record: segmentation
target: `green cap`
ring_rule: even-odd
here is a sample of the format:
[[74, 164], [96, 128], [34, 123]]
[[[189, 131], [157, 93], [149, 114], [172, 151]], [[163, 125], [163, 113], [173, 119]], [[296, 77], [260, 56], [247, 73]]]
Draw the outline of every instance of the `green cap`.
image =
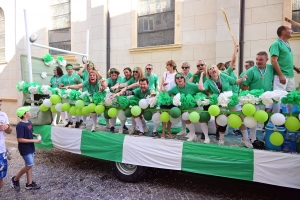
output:
[[31, 107], [29, 106], [25, 107], [21, 107], [17, 109], [16, 113], [19, 118], [21, 118], [25, 113], [31, 109]]
[[67, 67], [66, 65], [66, 69], [73, 69], [73, 66], [72, 65], [68, 65]]

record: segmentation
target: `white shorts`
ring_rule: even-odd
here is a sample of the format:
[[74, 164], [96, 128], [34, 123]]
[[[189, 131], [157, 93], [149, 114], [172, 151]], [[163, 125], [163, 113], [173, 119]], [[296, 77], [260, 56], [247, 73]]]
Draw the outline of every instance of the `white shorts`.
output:
[[289, 91], [287, 92], [294, 90], [295, 88], [295, 81], [294, 77], [292, 78], [287, 78], [286, 76], [286, 82], [285, 84], [281, 84], [279, 80], [279, 76], [277, 75], [275, 75], [274, 78], [273, 86], [273, 90], [278, 90]]

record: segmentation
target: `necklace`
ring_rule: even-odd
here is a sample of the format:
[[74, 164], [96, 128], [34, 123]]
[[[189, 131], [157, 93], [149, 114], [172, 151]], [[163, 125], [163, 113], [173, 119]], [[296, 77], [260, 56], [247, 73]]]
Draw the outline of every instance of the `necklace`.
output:
[[222, 91], [222, 79], [221, 81], [220, 76], [218, 76], [218, 80], [216, 81], [212, 79], [215, 86], [219, 93], [223, 92]]
[[141, 92], [144, 97], [145, 98], [146, 98], [149, 90], [149, 87], [148, 90], [145, 92], [144, 93], [141, 89]]
[[264, 72], [259, 68], [257, 67], [261, 75], [261, 79], [264, 79], [264, 75], [266, 74], [267, 70], [267, 65]]
[[291, 53], [291, 48], [289, 44], [281, 39], [279, 38], [280, 41], [284, 43]]

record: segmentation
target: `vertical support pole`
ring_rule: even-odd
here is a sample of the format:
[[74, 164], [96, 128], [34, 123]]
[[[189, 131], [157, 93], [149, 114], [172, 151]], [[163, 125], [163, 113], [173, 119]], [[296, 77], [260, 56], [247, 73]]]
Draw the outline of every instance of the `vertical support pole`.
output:
[[89, 58], [89, 30], [87, 30], [86, 33], [86, 55], [88, 56], [86, 56], [88, 60]]

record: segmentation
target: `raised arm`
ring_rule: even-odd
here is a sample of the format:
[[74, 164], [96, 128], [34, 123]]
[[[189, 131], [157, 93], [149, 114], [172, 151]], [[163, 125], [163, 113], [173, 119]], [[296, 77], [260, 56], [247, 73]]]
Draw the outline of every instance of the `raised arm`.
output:
[[238, 50], [239, 46], [237, 46], [239, 45], [235, 43], [234, 46], [234, 50], [231, 61], [230, 65], [234, 71], [235, 68], [235, 66]]
[[300, 23], [294, 21], [286, 17], [285, 16], [285, 21], [289, 22], [292, 26], [294, 26], [298, 28], [300, 28]]

